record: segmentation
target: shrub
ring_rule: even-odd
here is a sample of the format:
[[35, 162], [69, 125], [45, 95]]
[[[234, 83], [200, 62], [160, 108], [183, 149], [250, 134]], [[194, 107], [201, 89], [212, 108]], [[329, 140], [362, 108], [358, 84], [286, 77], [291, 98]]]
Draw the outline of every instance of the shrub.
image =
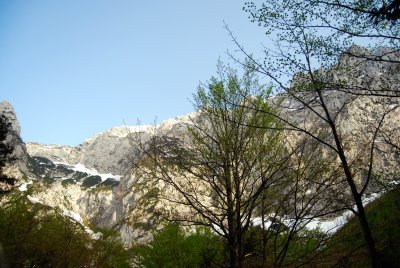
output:
[[89, 188], [98, 184], [102, 182], [101, 177], [97, 175], [95, 176], [90, 176], [84, 179], [83, 184], [82, 182], [82, 187]]
[[73, 179], [69, 178], [69, 179], [62, 180], [61, 184], [65, 187], [71, 184], [76, 184], [76, 181]]
[[221, 241], [210, 230], [203, 228], [197, 229], [195, 233], [187, 234], [183, 230], [178, 224], [169, 224], [163, 229], [155, 233], [152, 242], [148, 245], [140, 245], [133, 248], [136, 264], [146, 267], [211, 267], [221, 263], [223, 251], [223, 246]]
[[124, 248], [116, 232], [107, 230], [101, 230], [104, 234], [97, 240], [93, 240], [87, 232], [78, 224], [65, 217], [56, 210], [46, 206], [38, 204], [31, 204], [26, 197], [21, 195], [13, 198], [7, 203], [2, 206], [0, 210], [0, 248], [3, 248], [3, 252], [0, 250], [0, 267], [8, 264], [9, 267], [101, 267], [105, 268], [112, 267], [129, 267], [130, 259], [128, 253]]
[[111, 186], [111, 187], [115, 186], [119, 184], [119, 181], [116, 180], [112, 178], [108, 178], [104, 181], [102, 182], [97, 186]]

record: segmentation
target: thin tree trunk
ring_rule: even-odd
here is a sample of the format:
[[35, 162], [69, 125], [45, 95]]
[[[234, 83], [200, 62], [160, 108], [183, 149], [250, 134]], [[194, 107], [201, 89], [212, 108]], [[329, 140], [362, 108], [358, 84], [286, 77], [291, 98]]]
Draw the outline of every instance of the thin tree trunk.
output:
[[376, 267], [380, 267], [379, 262], [378, 256], [374, 240], [372, 236], [372, 234], [366, 215], [365, 210], [360, 197], [358, 200], [359, 201], [355, 200], [358, 212], [358, 217], [361, 227], [363, 231], [364, 237], [368, 250], [370, 258], [371, 266], [375, 268]]
[[364, 207], [362, 203], [362, 195], [358, 191], [345, 154], [344, 150], [342, 146], [341, 141], [334, 122], [325, 103], [322, 95], [321, 90], [317, 90], [318, 95], [329, 125], [332, 131], [333, 136], [335, 144], [337, 149], [337, 153], [340, 159], [344, 173], [345, 173], [346, 179], [351, 191], [354, 201], [356, 205], [358, 214], [357, 216], [359, 220], [363, 233], [364, 237], [368, 250], [370, 258], [371, 266], [375, 268], [379, 267], [378, 257], [377, 252], [371, 230], [369, 226]]
[[263, 249], [262, 256], [262, 267], [266, 267], [266, 246], [267, 240], [265, 226], [265, 202], [265, 196], [263, 192], [262, 196], [261, 211], [261, 215], [262, 233], [262, 251]]
[[361, 194], [359, 194], [348, 164], [342, 148], [336, 139], [337, 135], [335, 127], [334, 130], [334, 135], [338, 150], [339, 156], [341, 160], [348, 184], [350, 188], [352, 193], [353, 199], [356, 205], [358, 214], [357, 216], [362, 229], [366, 245], [367, 246], [370, 258], [371, 266], [375, 268], [379, 267], [378, 257], [377, 252], [371, 230], [369, 226], [364, 207], [362, 203], [362, 198]]

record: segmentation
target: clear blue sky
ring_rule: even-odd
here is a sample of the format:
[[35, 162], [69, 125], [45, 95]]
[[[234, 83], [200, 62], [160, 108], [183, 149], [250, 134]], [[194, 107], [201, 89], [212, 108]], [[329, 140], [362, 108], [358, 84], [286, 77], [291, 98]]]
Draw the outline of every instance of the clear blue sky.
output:
[[255, 53], [260, 52], [265, 38], [262, 28], [250, 22], [242, 8], [243, 1], [220, 0], [186, 1], [83, 0], [12, 0], [0, 2], [0, 101], [7, 100], [14, 106], [22, 129], [22, 137], [25, 142], [36, 142], [54, 144], [77, 145], [98, 132], [124, 124], [135, 125], [138, 119], [144, 124], [157, 122], [193, 111], [190, 100], [200, 81], [205, 81], [215, 74], [218, 57], [229, 63], [226, 51], [236, 49], [223, 26], [224, 20], [246, 48]]

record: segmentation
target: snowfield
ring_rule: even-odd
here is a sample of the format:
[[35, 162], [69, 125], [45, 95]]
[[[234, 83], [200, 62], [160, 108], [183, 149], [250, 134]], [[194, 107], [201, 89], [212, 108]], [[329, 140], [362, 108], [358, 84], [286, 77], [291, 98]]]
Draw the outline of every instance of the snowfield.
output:
[[104, 174], [106, 173], [99, 173], [97, 170], [88, 168], [82, 164], [80, 163], [73, 165], [67, 164], [69, 163], [59, 162], [54, 162], [54, 164], [58, 165], [62, 165], [67, 167], [72, 170], [76, 172], [81, 172], [89, 174], [91, 176], [97, 176], [101, 177], [102, 182], [108, 179], [109, 178], [111, 178], [119, 182], [122, 176], [118, 175], [114, 175], [110, 173]]

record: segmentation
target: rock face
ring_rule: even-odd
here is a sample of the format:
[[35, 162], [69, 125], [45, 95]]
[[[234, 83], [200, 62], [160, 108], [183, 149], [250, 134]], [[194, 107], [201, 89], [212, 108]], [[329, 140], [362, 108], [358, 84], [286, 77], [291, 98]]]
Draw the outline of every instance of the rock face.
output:
[[13, 148], [13, 152], [10, 156], [10, 159], [4, 170], [7, 175], [16, 179], [22, 182], [28, 173], [28, 166], [27, 168], [28, 156], [26, 146], [22, 140], [20, 136], [21, 129], [14, 109], [10, 103], [6, 101], [2, 101], [4, 102], [0, 102], [0, 115], [4, 115], [7, 120], [10, 124], [10, 128], [6, 136], [5, 142], [9, 147]]
[[134, 126], [130, 127], [126, 126], [118, 127], [97, 134], [76, 147], [53, 145], [44, 145], [36, 143], [28, 143], [27, 146], [30, 157], [29, 166], [31, 170], [43, 183], [33, 187], [35, 191], [35, 198], [48, 205], [55, 206], [78, 213], [86, 221], [95, 226], [110, 228], [118, 228], [125, 244], [129, 245], [134, 242], [148, 239], [151, 234], [149, 230], [152, 224], [157, 220], [152, 213], [155, 209], [156, 203], [152, 198], [156, 196], [157, 182], [147, 181], [136, 174], [130, 172], [131, 165], [138, 159], [138, 146], [136, 138], [140, 136], [140, 141], [145, 142], [152, 136], [178, 135], [186, 131], [187, 125], [191, 123], [192, 118], [196, 118], [196, 113], [187, 115], [168, 120], [158, 125]]
[[86, 166], [86, 167], [95, 169], [100, 172], [117, 174], [121, 175], [125, 173], [129, 167], [127, 159], [131, 158], [130, 150], [131, 146], [128, 139], [118, 134], [113, 129], [100, 134], [99, 134], [76, 147], [53, 145], [43, 145], [34, 143], [30, 143], [27, 145], [30, 155], [35, 156], [42, 156], [56, 162], [62, 162], [74, 165], [80, 163]]
[[55, 145], [46, 145], [35, 143], [28, 143], [27, 147], [30, 155], [44, 157], [54, 162], [59, 162], [74, 165], [79, 163], [84, 165], [89, 168], [93, 168], [101, 172], [109, 172], [117, 174], [123, 174], [122, 168], [124, 167], [118, 166], [114, 163], [126, 158], [124, 158], [124, 153], [128, 150], [123, 148], [127, 140], [122, 141], [117, 137], [102, 133], [75, 147]]

